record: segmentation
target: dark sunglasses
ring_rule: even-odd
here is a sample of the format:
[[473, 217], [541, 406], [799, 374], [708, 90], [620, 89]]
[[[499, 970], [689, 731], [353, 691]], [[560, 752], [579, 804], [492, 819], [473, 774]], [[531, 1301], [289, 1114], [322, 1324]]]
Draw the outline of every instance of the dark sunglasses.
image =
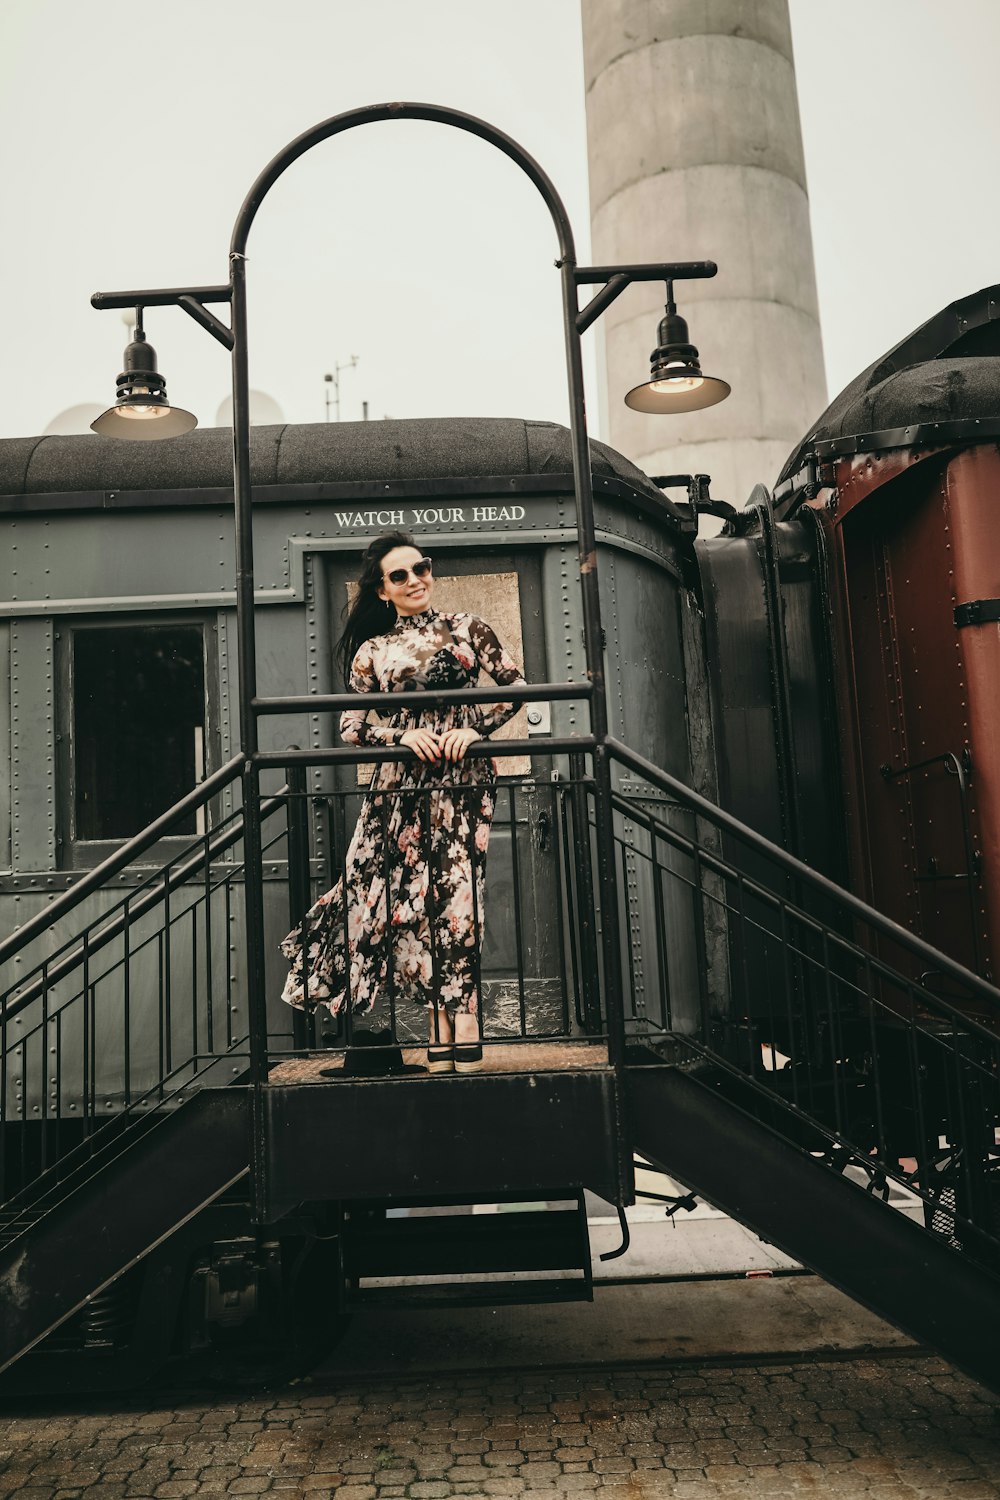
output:
[[419, 579], [429, 576], [432, 571], [432, 559], [425, 556], [417, 561], [411, 568], [397, 568], [384, 575], [384, 580], [397, 586], [405, 583], [411, 572], [415, 578]]

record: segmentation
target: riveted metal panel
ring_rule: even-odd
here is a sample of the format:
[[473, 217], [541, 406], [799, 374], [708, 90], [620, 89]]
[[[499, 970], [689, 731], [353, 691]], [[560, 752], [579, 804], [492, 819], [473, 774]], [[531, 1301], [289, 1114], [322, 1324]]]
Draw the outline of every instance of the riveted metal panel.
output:
[[11, 866], [12, 759], [11, 720], [11, 626], [5, 622], [0, 622], [0, 870], [9, 870]]
[[[233, 616], [230, 611], [220, 610], [216, 617], [217, 674], [218, 690], [217, 715], [220, 755], [220, 763], [225, 764], [235, 755], [235, 737], [239, 727], [234, 724], [235, 696], [237, 688], [236, 634], [230, 627]], [[225, 788], [220, 798], [222, 817], [227, 818], [233, 813], [239, 793], [236, 782]]]
[[51, 621], [41, 617], [14, 622], [11, 632], [11, 732], [12, 870], [48, 871], [56, 867], [55, 745], [54, 702], [54, 634]]

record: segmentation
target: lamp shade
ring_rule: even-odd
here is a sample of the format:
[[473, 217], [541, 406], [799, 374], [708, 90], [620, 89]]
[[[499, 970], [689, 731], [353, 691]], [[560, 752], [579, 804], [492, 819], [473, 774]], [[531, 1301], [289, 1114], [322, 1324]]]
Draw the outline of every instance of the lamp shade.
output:
[[91, 423], [91, 430], [103, 436], [133, 441], [147, 441], [178, 436], [197, 427], [197, 417], [181, 408], [172, 406], [168, 402], [164, 378], [158, 373], [155, 350], [146, 341], [142, 327], [136, 329], [133, 341], [125, 349], [122, 372], [117, 378], [117, 396], [115, 404]]
[[731, 387], [726, 381], [702, 373], [697, 349], [690, 341], [686, 320], [677, 314], [671, 291], [665, 315], [659, 325], [657, 346], [650, 356], [651, 372], [649, 381], [630, 390], [625, 397], [625, 404], [635, 410], [652, 414], [682, 413], [702, 409], [721, 402], [731, 393]]
[[638, 411], [653, 414], [681, 413], [703, 409], [723, 401], [731, 392], [731, 386], [723, 380], [702, 374], [700, 370], [678, 367], [675, 372], [667, 371], [628, 392], [624, 399], [629, 407]]

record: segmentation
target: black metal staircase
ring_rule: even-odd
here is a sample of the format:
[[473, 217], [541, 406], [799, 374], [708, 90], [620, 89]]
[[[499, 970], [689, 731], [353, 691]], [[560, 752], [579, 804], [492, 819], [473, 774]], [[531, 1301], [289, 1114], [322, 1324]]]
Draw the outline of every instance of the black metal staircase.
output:
[[0, 1326], [0, 1373], [248, 1173], [248, 1125], [246, 1091], [238, 1089], [204, 1089], [158, 1121], [155, 1128], [144, 1131], [95, 1157], [76, 1179], [65, 1183], [59, 1196], [9, 1225], [0, 1251], [0, 1295], [6, 1312]]
[[[986, 1384], [1000, 1389], [1000, 1143], [1000, 992], [619, 745], [612, 746], [618, 763], [631, 774], [630, 791], [616, 795], [616, 841], [625, 879], [641, 891], [625, 941], [633, 992], [625, 1024], [630, 1037], [627, 1097], [634, 1150], [704, 1198]], [[698, 956], [696, 986], [677, 988], [673, 951], [686, 931]], [[923, 1206], [923, 1224], [888, 1204], [890, 1180]]]
[[[1000, 994], [613, 741], [609, 748], [623, 775], [614, 799], [614, 851], [622, 888], [626, 1058], [577, 1071], [435, 1079], [377, 1078], [247, 1086], [245, 1036], [232, 1025], [229, 948], [212, 939], [239, 902], [241, 818], [233, 812], [56, 947], [41, 917], [0, 947], [0, 963], [44, 949], [6, 988], [2, 1015], [4, 1192], [0, 1216], [0, 1284], [5, 1300], [0, 1365], [9, 1365], [90, 1306], [97, 1315], [111, 1288], [254, 1169], [262, 1173], [269, 1233], [305, 1201], [336, 1203], [330, 1253], [342, 1279], [337, 1307], [394, 1299], [428, 1304], [590, 1296], [586, 1230], [580, 1208], [470, 1216], [457, 1202], [575, 1198], [584, 1184], [623, 1202], [630, 1189], [623, 1153], [637, 1151], [714, 1204], [989, 1385], [1000, 1383], [991, 1330], [1000, 1325]], [[566, 969], [586, 978], [565, 1036], [591, 1030], [594, 1005], [612, 993], [596, 959], [594, 933], [602, 917], [585, 869], [602, 856], [586, 808], [594, 787], [578, 776], [554, 800], [569, 871]], [[87, 895], [106, 890], [189, 809], [190, 798], [47, 910], [49, 920], [66, 919]], [[200, 1273], [214, 1300], [245, 1259], [238, 1224]], [[924, 1204], [923, 1226], [882, 1201], [892, 1179]], [[239, 772], [235, 763], [192, 796], [204, 806]], [[386, 1217], [384, 1207], [450, 1205], [449, 1212]], [[281, 818], [266, 857], [280, 862], [291, 819]], [[200, 960], [179, 965], [172, 944], [177, 933]], [[264, 805], [265, 823], [291, 801], [284, 792]], [[299, 906], [310, 878], [288, 869]]]

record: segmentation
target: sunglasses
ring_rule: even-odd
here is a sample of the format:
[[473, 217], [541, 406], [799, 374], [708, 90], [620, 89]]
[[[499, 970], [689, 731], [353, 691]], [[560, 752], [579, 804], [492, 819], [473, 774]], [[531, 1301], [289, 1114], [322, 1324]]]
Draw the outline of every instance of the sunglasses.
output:
[[432, 571], [432, 559], [428, 557], [422, 557], [410, 568], [397, 568], [384, 575], [384, 580], [396, 586], [404, 584], [411, 572], [416, 579], [421, 579], [430, 575]]

